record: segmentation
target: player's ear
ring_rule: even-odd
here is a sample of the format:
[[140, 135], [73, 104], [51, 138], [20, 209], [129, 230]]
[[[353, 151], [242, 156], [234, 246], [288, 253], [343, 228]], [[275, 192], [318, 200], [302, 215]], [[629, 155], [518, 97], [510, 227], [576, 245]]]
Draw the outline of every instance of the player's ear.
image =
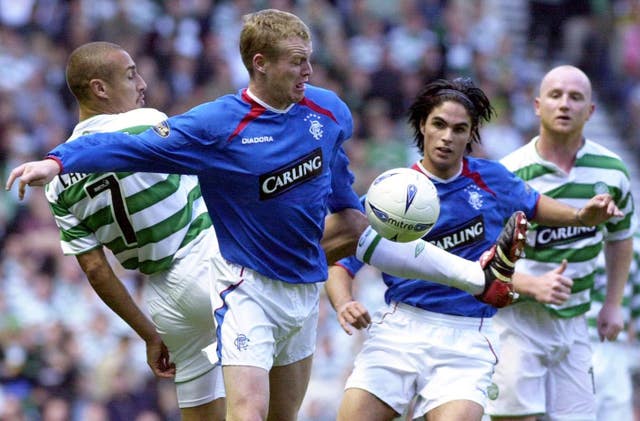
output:
[[423, 118], [420, 122], [419, 129], [420, 127], [420, 132], [424, 137], [425, 133], [425, 129], [427, 122], [427, 118]]
[[259, 53], [254, 55], [253, 60], [253, 67], [255, 71], [260, 73], [263, 74], [266, 72], [265, 67], [266, 61], [266, 57], [262, 54]]
[[91, 79], [89, 82], [89, 88], [92, 94], [100, 98], [107, 98], [106, 86], [105, 82], [101, 79]]

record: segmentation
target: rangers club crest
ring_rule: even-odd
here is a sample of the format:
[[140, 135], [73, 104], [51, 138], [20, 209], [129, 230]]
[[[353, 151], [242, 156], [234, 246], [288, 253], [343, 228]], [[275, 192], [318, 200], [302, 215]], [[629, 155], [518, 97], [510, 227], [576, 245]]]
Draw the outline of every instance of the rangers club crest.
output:
[[468, 195], [468, 202], [475, 210], [479, 210], [483, 205], [483, 198], [477, 186], [472, 185], [465, 189]]
[[239, 334], [234, 341], [234, 344], [236, 348], [240, 351], [242, 351], [246, 350], [249, 346], [249, 342], [250, 342], [249, 338], [245, 335], [243, 334]]
[[310, 123], [309, 131], [313, 137], [317, 140], [321, 139], [323, 135], [323, 126], [319, 120], [320, 116], [314, 113], [311, 113], [306, 116], [304, 120]]

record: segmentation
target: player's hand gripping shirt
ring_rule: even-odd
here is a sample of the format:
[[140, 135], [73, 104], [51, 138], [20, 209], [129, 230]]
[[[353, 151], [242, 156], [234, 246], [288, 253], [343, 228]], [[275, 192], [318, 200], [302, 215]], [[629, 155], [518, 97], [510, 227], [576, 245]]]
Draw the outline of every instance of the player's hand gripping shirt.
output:
[[[506, 221], [516, 210], [523, 210], [528, 218], [533, 218], [539, 195], [536, 191], [528, 188], [525, 183], [497, 162], [468, 157], [463, 160], [463, 166], [461, 174], [448, 180], [439, 180], [429, 176], [437, 189], [441, 207], [439, 218], [434, 226], [423, 239], [451, 253], [472, 261], [478, 260], [481, 254], [494, 244]], [[385, 302], [400, 302], [433, 312], [471, 317], [492, 317], [497, 310], [493, 307], [479, 301], [470, 294], [459, 289], [428, 281], [402, 279], [383, 273], [383, 279], [388, 288], [385, 293]], [[338, 262], [353, 275], [363, 265], [353, 257]], [[412, 168], [427, 174], [418, 162]]]
[[320, 245], [327, 209], [337, 211], [346, 208], [361, 208], [358, 199], [351, 186], [353, 179], [342, 145], [352, 134], [352, 119], [348, 108], [333, 92], [308, 85], [305, 98], [284, 111], [274, 110], [254, 99], [244, 90], [198, 106], [184, 114], [173, 117], [136, 136], [119, 133], [94, 134], [56, 148], [49, 155], [60, 161], [64, 172], [143, 171], [189, 174], [198, 175], [203, 195], [214, 224], [223, 256], [230, 261], [251, 268], [269, 277], [293, 283], [325, 281], [327, 276], [326, 259]]
[[590, 292], [593, 286], [598, 256], [603, 247], [603, 241], [613, 241], [626, 239], [632, 237], [637, 224], [631, 192], [629, 174], [625, 165], [617, 155], [602, 146], [587, 139], [577, 154], [575, 163], [570, 172], [566, 173], [553, 163], [546, 161], [539, 155], [536, 146], [537, 136], [525, 146], [503, 158], [501, 162], [539, 192], [577, 208], [583, 207], [591, 197], [600, 193], [611, 193], [616, 204], [624, 212], [624, 217], [616, 217], [597, 227], [547, 227], [532, 223], [525, 249], [525, 257], [517, 261], [516, 270], [535, 275], [540, 275], [555, 269], [566, 259], [570, 263], [563, 275], [573, 278], [572, 296], [562, 305], [546, 305], [552, 313], [560, 317], [574, 317], [588, 311], [590, 304]]
[[[61, 245], [64, 253], [74, 255], [81, 254], [104, 245], [111, 250], [123, 267], [149, 274], [168, 269], [174, 260], [188, 253], [193, 240], [204, 230], [213, 228], [195, 176], [149, 173], [110, 173], [72, 173], [59, 175], [44, 188], [61, 235]], [[75, 128], [69, 142], [86, 133], [121, 131], [129, 133], [139, 133], [165, 120], [167, 115], [154, 109], [142, 108], [119, 114], [99, 115], [80, 122]], [[99, 155], [93, 155], [90, 160], [100, 160]]]

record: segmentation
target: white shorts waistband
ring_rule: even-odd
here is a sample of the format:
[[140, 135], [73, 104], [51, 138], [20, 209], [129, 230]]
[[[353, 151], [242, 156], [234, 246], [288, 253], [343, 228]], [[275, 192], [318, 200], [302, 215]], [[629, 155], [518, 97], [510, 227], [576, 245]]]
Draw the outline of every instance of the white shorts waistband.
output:
[[462, 329], [469, 329], [477, 331], [481, 331], [484, 327], [486, 329], [492, 326], [492, 318], [476, 317], [472, 317], [453, 315], [433, 312], [400, 302], [392, 302], [389, 307], [398, 311], [411, 314], [412, 317], [415, 317], [426, 322]]

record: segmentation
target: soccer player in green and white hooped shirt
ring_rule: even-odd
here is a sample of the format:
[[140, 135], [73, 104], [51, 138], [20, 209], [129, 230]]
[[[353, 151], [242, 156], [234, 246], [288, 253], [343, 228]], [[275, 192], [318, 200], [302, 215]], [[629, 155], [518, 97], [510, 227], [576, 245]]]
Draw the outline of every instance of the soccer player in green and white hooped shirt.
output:
[[[217, 248], [217, 240], [195, 176], [148, 173], [110, 173], [97, 174], [71, 173], [57, 176], [44, 189], [60, 231], [62, 251], [68, 255], [75, 255], [95, 291], [106, 304], [135, 330], [146, 343], [148, 363], [158, 377], [174, 377], [182, 420], [224, 420], [225, 406], [221, 367], [213, 365], [201, 350], [215, 342], [215, 330], [210, 298], [211, 257]], [[143, 108], [146, 85], [129, 54], [118, 45], [104, 42], [93, 42], [79, 47], [70, 55], [66, 72], [67, 82], [79, 105], [79, 121], [68, 142], [86, 133], [121, 131], [134, 134], [143, 131], [167, 119], [165, 114], [154, 109]], [[148, 276], [144, 288], [144, 300], [152, 320], [140, 309], [113, 271], [103, 251], [103, 245], [111, 251], [124, 268], [139, 271]]]
[[[620, 305], [632, 255], [632, 237], [637, 225], [628, 172], [625, 165], [617, 155], [584, 137], [583, 128], [595, 109], [590, 80], [581, 70], [567, 65], [554, 68], [543, 77], [534, 110], [540, 119], [540, 134], [524, 146], [502, 159], [503, 164], [540, 192], [579, 208], [595, 193], [610, 193], [624, 214], [594, 228], [584, 227], [551, 228], [534, 224], [528, 234], [525, 257], [517, 262], [514, 285], [524, 298], [499, 312], [493, 319], [500, 334], [502, 352], [493, 379], [498, 389], [497, 400], [489, 402], [487, 413], [500, 419], [534, 420], [544, 414], [550, 419], [595, 420], [595, 402], [592, 369], [592, 356], [585, 314], [589, 310], [597, 258], [604, 245], [608, 280], [606, 301], [598, 316], [598, 335], [614, 341], [623, 326]], [[532, 285], [547, 283], [561, 291], [566, 282], [571, 286], [559, 304], [544, 304], [527, 298], [527, 290]], [[580, 212], [575, 217], [580, 222]]]
[[606, 295], [606, 275], [604, 254], [599, 254], [594, 286], [592, 290], [592, 305], [587, 315], [593, 352], [593, 369], [597, 410], [597, 421], [616, 420], [633, 420], [632, 385], [632, 368], [639, 368], [638, 349], [640, 342], [640, 288], [640, 232], [635, 232], [633, 243], [634, 247], [633, 258], [629, 273], [629, 278], [625, 287], [622, 305], [623, 316], [625, 324], [616, 341], [603, 341], [597, 331], [597, 316], [603, 305]]

